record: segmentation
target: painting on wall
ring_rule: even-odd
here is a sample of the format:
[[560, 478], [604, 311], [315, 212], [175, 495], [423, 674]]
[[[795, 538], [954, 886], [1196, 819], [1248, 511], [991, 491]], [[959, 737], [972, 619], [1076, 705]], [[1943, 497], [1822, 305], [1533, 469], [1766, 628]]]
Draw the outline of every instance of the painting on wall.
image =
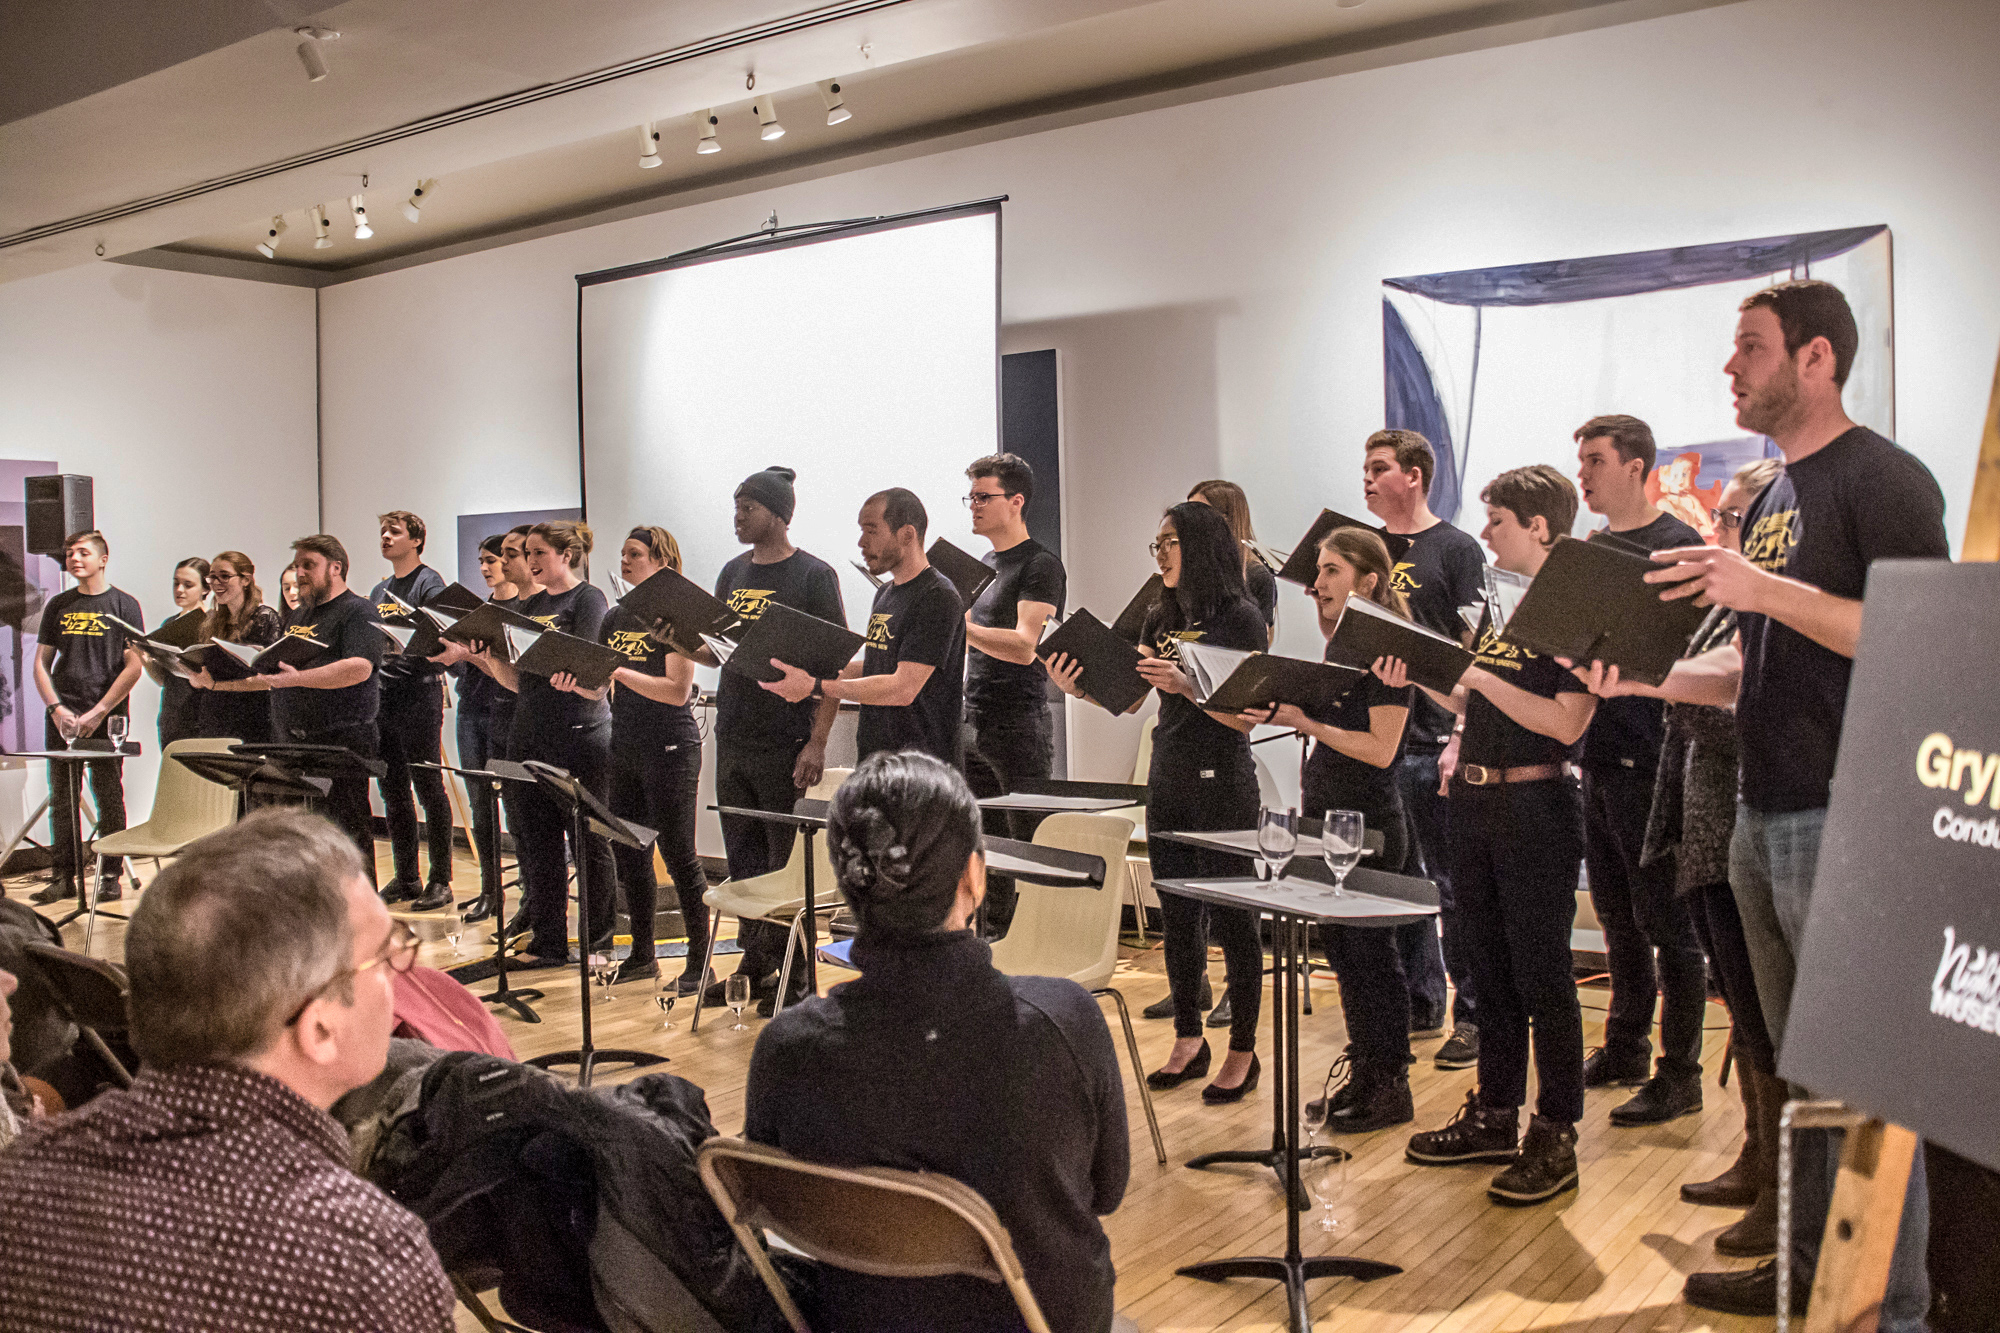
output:
[[[548, 521], [578, 520], [583, 516], [579, 508], [566, 508], [457, 516], [457, 559], [456, 580], [468, 589], [485, 594], [485, 585], [478, 566], [478, 544], [488, 536], [505, 533], [517, 526]], [[615, 573], [616, 553], [614, 545], [611, 556]]]
[[[26, 554], [24, 479], [58, 472], [55, 461], [7, 460], [0, 460], [0, 746], [10, 750], [40, 749], [44, 739], [39, 721], [42, 712], [32, 681], [32, 665], [37, 646], [36, 634], [43, 604], [61, 589], [62, 569], [53, 557]], [[31, 735], [28, 719], [37, 720]]]
[[1647, 487], [1657, 503], [1714, 538], [1709, 510], [1734, 471], [1748, 461], [1778, 453], [1770, 441], [1737, 428], [1722, 366], [1730, 354], [1737, 306], [1744, 297], [1775, 282], [1808, 277], [1830, 281], [1845, 292], [1860, 328], [1859, 352], [1844, 395], [1849, 416], [1894, 439], [1894, 383], [1890, 232], [1880, 224], [1735, 242], [1386, 279], [1383, 304], [1386, 423], [1425, 434], [1438, 454], [1431, 508], [1447, 520], [1474, 514], [1482, 487], [1501, 471], [1538, 462], [1575, 470], [1574, 428], [1595, 415], [1624, 412], [1649, 422], [1658, 444], [1658, 460]]

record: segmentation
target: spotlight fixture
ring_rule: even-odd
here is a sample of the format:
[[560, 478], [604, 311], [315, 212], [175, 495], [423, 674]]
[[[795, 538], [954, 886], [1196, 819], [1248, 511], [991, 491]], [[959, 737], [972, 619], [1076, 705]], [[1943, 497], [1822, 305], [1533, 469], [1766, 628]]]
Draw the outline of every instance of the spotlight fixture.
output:
[[317, 204], [312, 210], [311, 215], [316, 234], [316, 238], [313, 248], [318, 249], [332, 248], [332, 242], [330, 238], [330, 222], [324, 204]]
[[294, 29], [295, 34], [304, 39], [297, 48], [297, 54], [308, 75], [309, 82], [318, 82], [326, 78], [330, 71], [320, 45], [324, 41], [340, 38], [339, 31], [310, 26], [302, 26]]
[[760, 138], [764, 141], [774, 141], [784, 136], [785, 130], [778, 121], [773, 99], [767, 94], [758, 98], [754, 104], [760, 127]]
[[349, 201], [354, 223], [354, 236], [356, 240], [365, 240], [373, 237], [373, 231], [369, 224], [365, 202], [361, 194], [350, 195]]
[[282, 236], [288, 228], [283, 215], [271, 217], [266, 240], [256, 246], [257, 251], [267, 258], [274, 258]]
[[721, 151], [717, 135], [719, 121], [713, 109], [702, 112], [699, 118], [700, 133], [695, 150], [697, 154], [712, 154]]
[[835, 79], [819, 82], [818, 88], [827, 112], [826, 119], [827, 126], [834, 126], [851, 119], [852, 113], [843, 105], [841, 85]]
[[431, 178], [427, 178], [418, 182], [412, 194], [400, 207], [401, 214], [411, 223], [419, 223], [421, 219], [421, 209], [435, 191], [437, 181]]
[[658, 149], [659, 134], [653, 121], [648, 121], [641, 127], [642, 141], [642, 153], [639, 160], [639, 166], [643, 169], [659, 168], [662, 162]]

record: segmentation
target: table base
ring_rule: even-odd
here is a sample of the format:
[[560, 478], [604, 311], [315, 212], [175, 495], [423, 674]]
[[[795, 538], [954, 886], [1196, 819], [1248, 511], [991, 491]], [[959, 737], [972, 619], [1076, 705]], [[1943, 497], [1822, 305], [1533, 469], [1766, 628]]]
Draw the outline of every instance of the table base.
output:
[[1193, 1264], [1176, 1270], [1177, 1275], [1216, 1283], [1236, 1277], [1260, 1278], [1284, 1283], [1287, 1289], [1291, 1329], [1298, 1333], [1312, 1329], [1305, 1283], [1316, 1278], [1349, 1277], [1366, 1282], [1402, 1272], [1397, 1266], [1359, 1258], [1337, 1257], [1248, 1256]]
[[[1184, 1165], [1189, 1169], [1202, 1170], [1216, 1165], [1247, 1164], [1267, 1167], [1277, 1175], [1281, 1184], [1286, 1181], [1288, 1173], [1285, 1167], [1286, 1150], [1281, 1144], [1265, 1150], [1223, 1150], [1202, 1154], [1188, 1160]], [[1347, 1160], [1352, 1155], [1338, 1146], [1320, 1145], [1295, 1149], [1295, 1160], [1302, 1162], [1315, 1159]], [[1311, 1205], [1300, 1185], [1295, 1188], [1292, 1201], [1293, 1210], [1301, 1213], [1310, 1211]]]

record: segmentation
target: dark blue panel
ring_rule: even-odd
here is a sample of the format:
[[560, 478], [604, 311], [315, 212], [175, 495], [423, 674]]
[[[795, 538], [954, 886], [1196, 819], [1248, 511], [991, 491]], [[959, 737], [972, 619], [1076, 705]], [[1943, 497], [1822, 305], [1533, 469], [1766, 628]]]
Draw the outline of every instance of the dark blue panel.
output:
[[1437, 474], [1432, 482], [1429, 498], [1431, 510], [1446, 521], [1456, 520], [1460, 504], [1459, 473], [1450, 427], [1428, 366], [1397, 311], [1386, 299], [1383, 303], [1386, 427], [1419, 431], [1431, 444], [1437, 459]]

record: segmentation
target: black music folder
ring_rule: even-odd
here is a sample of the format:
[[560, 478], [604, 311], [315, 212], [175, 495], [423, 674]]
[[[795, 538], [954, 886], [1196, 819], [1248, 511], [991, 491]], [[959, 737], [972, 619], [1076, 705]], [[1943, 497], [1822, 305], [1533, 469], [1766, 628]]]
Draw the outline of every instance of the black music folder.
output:
[[557, 630], [529, 629], [508, 625], [503, 632], [516, 670], [547, 677], [562, 673], [572, 674], [579, 685], [588, 690], [598, 690], [610, 683], [613, 672], [628, 661], [624, 654], [614, 649]]
[[1401, 560], [1412, 544], [1410, 537], [1390, 533], [1384, 528], [1357, 520], [1335, 511], [1324, 509], [1276, 573], [1277, 577], [1308, 587], [1316, 581], [1319, 544], [1327, 535], [1337, 529], [1347, 527], [1363, 529], [1374, 533], [1383, 540], [1393, 563]]
[[307, 635], [289, 633], [267, 647], [215, 640], [183, 650], [180, 661], [197, 669], [206, 671], [216, 680], [240, 680], [263, 674], [275, 674], [283, 663], [297, 668], [329, 649], [329, 645]]
[[1410, 681], [1442, 694], [1449, 694], [1474, 660], [1474, 654], [1452, 639], [1399, 616], [1364, 597], [1350, 594], [1329, 645], [1329, 661], [1365, 670], [1379, 657], [1394, 656], [1406, 662]]
[[1145, 622], [1153, 607], [1161, 601], [1166, 592], [1162, 577], [1156, 573], [1144, 584], [1110, 625], [1111, 631], [1126, 643], [1137, 645], [1141, 636]]
[[1249, 652], [1184, 641], [1180, 647], [1181, 664], [1195, 683], [1199, 706], [1216, 712], [1237, 713], [1281, 703], [1293, 704], [1310, 712], [1328, 710], [1366, 672], [1349, 666], [1308, 661], [1264, 652]]
[[996, 571], [981, 560], [942, 538], [937, 538], [927, 552], [928, 562], [953, 584], [959, 595], [962, 606], [968, 610], [996, 576]]
[[507, 627], [540, 632], [546, 627], [529, 617], [490, 601], [446, 624], [446, 615], [424, 607], [426, 614], [438, 628], [440, 639], [477, 646], [483, 644], [489, 646], [500, 660], [510, 660], [504, 631]]
[[190, 675], [193, 668], [182, 661], [183, 651], [197, 643], [206, 614], [198, 609], [181, 614], [151, 635], [140, 628], [108, 613], [103, 618], [119, 628], [126, 635], [128, 644], [168, 673], [183, 677]]
[[716, 597], [675, 570], [664, 568], [628, 590], [618, 605], [648, 627], [664, 622], [662, 631], [668, 645], [684, 655], [694, 657], [703, 651], [705, 637], [732, 639], [740, 629], [741, 619]]
[[207, 614], [202, 610], [197, 608], [181, 614], [149, 635], [141, 634], [137, 636], [165, 646], [184, 649], [199, 642]]
[[1083, 665], [1078, 685], [1092, 700], [1116, 716], [1128, 712], [1151, 688], [1136, 670], [1141, 656], [1132, 643], [1084, 609], [1078, 608], [1062, 625], [1046, 636], [1035, 651], [1044, 662], [1056, 653], [1066, 654]]
[[754, 681], [775, 683], [783, 674], [768, 664], [772, 658], [784, 662], [820, 679], [836, 677], [864, 646], [864, 637], [842, 625], [826, 621], [773, 601], [733, 646], [720, 639], [709, 639], [709, 645], [727, 669]]
[[1654, 687], [1662, 683], [1709, 612], [1693, 598], [1662, 602], [1660, 586], [1644, 582], [1644, 575], [1662, 567], [1648, 557], [1623, 549], [1630, 543], [1583, 541], [1559, 538], [1507, 625], [1505, 637], [1524, 648], [1584, 664], [1596, 659], [1618, 667], [1623, 678]]

